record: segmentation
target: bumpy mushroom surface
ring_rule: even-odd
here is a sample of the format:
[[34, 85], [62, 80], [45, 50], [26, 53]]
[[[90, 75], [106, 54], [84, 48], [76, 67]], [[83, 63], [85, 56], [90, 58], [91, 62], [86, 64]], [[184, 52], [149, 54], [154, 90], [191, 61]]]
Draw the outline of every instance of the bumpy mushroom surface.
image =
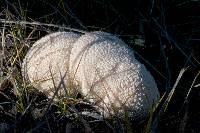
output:
[[[58, 32], [46, 36], [35, 43], [26, 56], [22, 69], [25, 79], [30, 81], [36, 87], [43, 91], [48, 92], [47, 94], [51, 96], [55, 92], [54, 85], [58, 86], [58, 84], [62, 81], [65, 86], [69, 86], [69, 82], [77, 86], [80, 86], [80, 91], [87, 99], [96, 104], [106, 117], [117, 114], [122, 114], [126, 111], [131, 118], [136, 119], [146, 117], [151, 108], [159, 101], [159, 92], [153, 78], [144, 65], [135, 59], [133, 50], [129, 47], [121, 40], [111, 34], [103, 32], [91, 32], [81, 35], [69, 32]], [[60, 92], [64, 94], [64, 91]]]
[[[61, 85], [66, 85], [69, 78], [68, 70], [69, 66], [69, 55], [70, 57], [72, 47], [74, 43], [80, 36], [81, 35], [70, 32], [57, 32], [48, 35], [42, 38], [35, 42], [26, 55], [22, 65], [22, 74], [24, 77], [26, 81], [28, 81], [35, 87], [42, 91], [49, 96], [53, 96], [56, 87], [58, 87], [61, 81], [65, 81], [66, 82]], [[65, 92], [61, 89], [60, 93], [64, 93]]]

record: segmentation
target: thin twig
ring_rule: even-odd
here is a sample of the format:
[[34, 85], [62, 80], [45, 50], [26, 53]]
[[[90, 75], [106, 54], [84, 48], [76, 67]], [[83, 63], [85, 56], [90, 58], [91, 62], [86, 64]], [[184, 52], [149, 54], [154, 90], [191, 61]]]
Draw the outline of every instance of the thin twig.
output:
[[26, 25], [30, 25], [45, 26], [52, 27], [65, 29], [71, 31], [82, 33], [88, 33], [85, 31], [73, 28], [63, 26], [52, 24], [50, 24], [38, 22], [34, 21], [36, 22], [21, 21], [17, 21], [2, 19], [0, 19], [0, 23], [9, 24], [13, 24]]

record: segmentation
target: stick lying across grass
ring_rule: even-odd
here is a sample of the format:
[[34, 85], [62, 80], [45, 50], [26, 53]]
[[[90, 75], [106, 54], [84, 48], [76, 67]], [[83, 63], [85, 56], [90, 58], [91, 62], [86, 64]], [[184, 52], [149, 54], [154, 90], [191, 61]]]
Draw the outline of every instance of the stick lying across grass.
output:
[[55, 86], [58, 86], [60, 82], [64, 82], [57, 95], [65, 96], [71, 91], [75, 90], [81, 93], [89, 100], [98, 106], [103, 115], [107, 117], [114, 115], [122, 115], [126, 113], [133, 119], [142, 118], [146, 117], [151, 108], [159, 101], [159, 92], [153, 78], [144, 65], [139, 62], [135, 59], [133, 50], [126, 45], [123, 41], [109, 33], [101, 32], [89, 32], [82, 35], [71, 32], [58, 32], [46, 36], [37, 41], [28, 52], [24, 60], [22, 68], [24, 78], [31, 83], [37, 88], [44, 92], [49, 96], [53, 95], [55, 91]]

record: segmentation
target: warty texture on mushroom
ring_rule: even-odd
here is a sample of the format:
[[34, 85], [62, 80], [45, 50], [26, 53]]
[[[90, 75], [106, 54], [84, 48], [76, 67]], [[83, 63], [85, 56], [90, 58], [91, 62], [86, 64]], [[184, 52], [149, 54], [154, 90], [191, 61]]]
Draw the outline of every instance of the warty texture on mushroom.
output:
[[131, 119], [146, 118], [149, 112], [158, 101], [160, 97], [158, 89], [154, 79], [144, 65], [137, 60], [135, 58], [133, 50], [121, 40], [113, 35], [105, 32], [96, 31], [94, 32], [89, 32], [84, 34], [80, 34], [71, 32], [58, 32], [50, 34], [42, 38], [35, 42], [28, 52], [23, 62], [22, 68], [22, 72], [24, 79], [49, 96], [53, 96], [56, 90], [56, 86], [60, 88], [58, 95], [64, 96], [68, 95], [68, 91], [73, 91], [71, 85], [76, 86], [77, 90], [91, 102], [98, 106], [104, 117], [109, 117], [113, 115], [123, 115], [126, 111]]

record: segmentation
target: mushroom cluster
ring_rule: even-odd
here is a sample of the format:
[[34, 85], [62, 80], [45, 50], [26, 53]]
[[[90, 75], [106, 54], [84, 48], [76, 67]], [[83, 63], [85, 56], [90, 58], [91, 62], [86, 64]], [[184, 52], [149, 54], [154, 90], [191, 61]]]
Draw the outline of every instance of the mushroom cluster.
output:
[[105, 118], [116, 114], [121, 115], [127, 112], [128, 116], [134, 119], [146, 117], [151, 109], [158, 101], [160, 96], [155, 81], [145, 66], [135, 59], [133, 50], [121, 40], [113, 35], [105, 32], [95, 31], [97, 32], [90, 32], [83, 34], [79, 34], [71, 32], [58, 32], [50, 34], [42, 38], [35, 42], [28, 52], [23, 62], [22, 69], [22, 73], [26, 81], [30, 82], [35, 87], [42, 91], [49, 96], [53, 96], [56, 91], [56, 95], [66, 96], [74, 89], [80, 93], [91, 102], [98, 106]]

